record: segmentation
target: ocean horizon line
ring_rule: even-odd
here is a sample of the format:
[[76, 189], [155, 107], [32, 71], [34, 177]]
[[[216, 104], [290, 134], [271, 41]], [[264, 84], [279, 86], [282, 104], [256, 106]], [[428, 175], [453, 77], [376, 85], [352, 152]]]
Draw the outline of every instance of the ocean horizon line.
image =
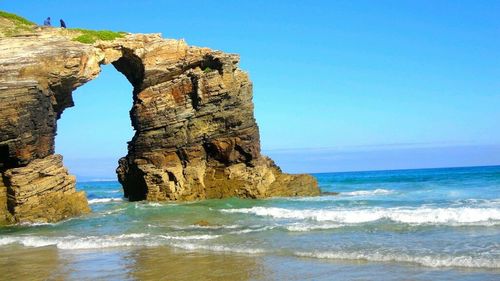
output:
[[381, 172], [402, 171], [423, 170], [439, 170], [444, 169], [460, 169], [481, 168], [496, 167], [500, 167], [500, 164], [493, 164], [491, 165], [482, 165], [460, 166], [453, 166], [431, 167], [409, 168], [382, 169], [366, 170], [348, 170], [344, 171], [322, 172], [311, 172], [310, 174], [321, 174], [342, 173], [352, 173], [373, 172]]

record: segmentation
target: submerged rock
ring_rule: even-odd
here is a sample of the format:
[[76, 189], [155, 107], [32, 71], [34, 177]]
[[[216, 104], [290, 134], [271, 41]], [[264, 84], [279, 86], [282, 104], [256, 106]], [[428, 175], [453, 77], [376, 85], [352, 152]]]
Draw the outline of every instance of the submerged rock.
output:
[[205, 220], [200, 220], [196, 222], [193, 225], [204, 227], [215, 226], [209, 222]]
[[79, 31], [46, 28], [13, 37], [2, 37], [0, 42], [0, 171], [3, 180], [0, 184], [0, 220], [29, 221], [52, 221], [87, 212], [88, 208], [84, 194], [75, 191], [75, 180], [63, 166], [61, 157], [53, 154], [57, 122], [65, 108], [73, 106], [72, 91], [98, 76], [101, 64], [111, 64], [127, 78], [134, 87], [131, 120], [136, 133], [128, 146], [128, 154], [118, 162], [117, 175], [127, 198], [132, 201], [192, 200], [229, 197], [258, 198], [274, 196], [295, 196], [320, 195], [316, 180], [310, 175], [290, 175], [282, 173], [272, 160], [261, 154], [258, 128], [253, 114], [252, 85], [247, 73], [238, 68], [239, 56], [205, 48], [189, 46], [182, 40], [163, 39], [159, 34], [128, 34], [110, 41], [97, 41], [92, 44], [84, 44], [73, 40]]
[[339, 192], [321, 192], [321, 195], [326, 196], [335, 196], [339, 195]]

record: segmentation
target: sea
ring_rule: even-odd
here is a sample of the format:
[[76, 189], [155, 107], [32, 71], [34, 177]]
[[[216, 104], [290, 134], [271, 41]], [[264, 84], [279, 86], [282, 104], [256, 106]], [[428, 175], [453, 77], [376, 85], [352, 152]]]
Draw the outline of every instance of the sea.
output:
[[339, 193], [315, 197], [277, 198], [258, 200], [234, 198], [181, 203], [129, 202], [122, 197], [122, 188], [118, 182], [77, 182], [77, 188], [86, 192], [92, 210], [91, 214], [51, 224], [27, 224], [0, 228], [0, 280], [500, 280], [500, 166], [453, 168], [314, 174], [322, 191]]

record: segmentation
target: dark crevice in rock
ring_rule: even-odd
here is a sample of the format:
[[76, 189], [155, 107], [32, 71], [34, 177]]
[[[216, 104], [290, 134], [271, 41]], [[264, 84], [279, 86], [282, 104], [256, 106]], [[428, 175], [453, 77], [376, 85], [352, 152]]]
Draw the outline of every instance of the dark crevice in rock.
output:
[[7, 144], [0, 144], [0, 173], [9, 168], [17, 166], [16, 165], [16, 159], [10, 155], [9, 145]]
[[244, 157], [244, 161], [247, 165], [248, 166], [253, 166], [251, 162], [253, 159], [253, 158], [252, 154], [249, 153], [244, 150], [240, 145], [236, 144], [235, 146], [235, 150], [237, 151]]
[[125, 75], [125, 76], [134, 88], [134, 101], [136, 95], [141, 89], [144, 78], [144, 72], [145, 74], [144, 66], [142, 61], [139, 57], [134, 54], [133, 50], [128, 49], [123, 47], [122, 53], [122, 57], [116, 61], [112, 63], [115, 68], [120, 72]]
[[193, 86], [193, 90], [192, 91], [189, 95], [193, 109], [198, 110], [199, 110], [200, 107], [201, 97], [199, 92], [201, 91], [199, 88], [198, 84], [199, 78], [194, 74], [189, 75], [190, 78]]
[[175, 152], [177, 156], [181, 162], [182, 165], [184, 169], [185, 168], [189, 159], [185, 149], [177, 149]]
[[250, 162], [253, 160], [252, 154], [248, 152], [241, 146], [237, 144], [238, 141], [234, 138], [225, 138], [217, 140], [213, 140], [209, 142], [205, 142], [204, 146], [207, 156], [207, 161], [214, 160], [218, 161], [227, 166], [238, 163], [245, 163], [247, 166], [251, 166]]
[[15, 196], [14, 191], [10, 187], [10, 183], [8, 179], [3, 172], [0, 175], [0, 181], [2, 181], [2, 185], [5, 186], [6, 198], [6, 203], [7, 211], [12, 215], [16, 214], [15, 213]]
[[219, 58], [213, 56], [213, 55], [208, 54], [204, 56], [202, 61], [200, 62], [200, 66], [201, 70], [205, 71], [212, 70], [217, 70], [222, 76], [223, 72], [223, 64], [220, 60]]
[[64, 110], [65, 109], [74, 106], [74, 102], [72, 96], [72, 90], [69, 90], [65, 89], [60, 85], [56, 85], [58, 86], [53, 86], [51, 87], [52, 91], [54, 94], [55, 102], [53, 105], [54, 110], [56, 113], [56, 118], [59, 120]]
[[177, 179], [173, 173], [167, 170], [166, 172], [168, 176], [169, 181], [171, 181], [175, 183], [177, 183]]
[[144, 179], [144, 173], [138, 168], [134, 165], [129, 165], [128, 160], [125, 156], [119, 160], [119, 166], [117, 169], [118, 180], [123, 187], [124, 193], [124, 197], [129, 199], [129, 201], [138, 201], [145, 200], [147, 195], [147, 185]]
[[[219, 152], [216, 146], [212, 143], [206, 140], [205, 141], [203, 144], [204, 150], [205, 148], [206, 157], [206, 161], [208, 162], [213, 159], [216, 160], [220, 161], [223, 160], [220, 156]], [[223, 163], [226, 165], [229, 163]]]

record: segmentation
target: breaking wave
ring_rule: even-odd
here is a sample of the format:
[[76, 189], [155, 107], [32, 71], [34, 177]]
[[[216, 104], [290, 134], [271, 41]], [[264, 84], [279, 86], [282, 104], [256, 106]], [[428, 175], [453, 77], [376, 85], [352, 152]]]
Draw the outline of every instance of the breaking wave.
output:
[[175, 225], [169, 225], [170, 228], [181, 230], [185, 230], [202, 229], [214, 230], [225, 229], [233, 229], [240, 228], [243, 226], [237, 225], [198, 225], [194, 224], [192, 225], [185, 226]]
[[285, 226], [286, 229], [291, 232], [304, 232], [316, 230], [325, 230], [339, 228], [346, 226], [343, 224], [335, 224], [337, 223], [329, 224], [319, 224], [321, 225], [303, 224], [297, 223], [291, 225]]
[[123, 200], [123, 198], [95, 198], [97, 199], [92, 199], [88, 200], [88, 203], [91, 204], [105, 203], [114, 202], [122, 202]]
[[0, 237], [0, 245], [16, 244], [20, 244], [26, 247], [36, 247], [55, 246], [60, 249], [96, 249], [118, 247], [129, 247], [140, 246], [151, 247], [163, 245], [169, 245], [173, 243], [170, 241], [191, 241], [208, 240], [218, 238], [220, 235], [200, 235], [180, 236], [158, 235], [152, 235], [140, 233], [134, 234], [112, 235], [79, 237], [75, 236], [53, 237], [31, 236], [12, 236]]
[[256, 248], [234, 247], [219, 245], [208, 245], [189, 243], [173, 243], [175, 244], [171, 244], [171, 246], [182, 249], [190, 251], [203, 250], [215, 252], [229, 252], [233, 253], [252, 254], [258, 254], [265, 253], [266, 251], [262, 249]]
[[440, 255], [432, 256], [428, 255], [420, 256], [414, 256], [407, 254], [386, 253], [372, 252], [368, 253], [362, 252], [350, 252], [337, 251], [333, 252], [295, 252], [295, 256], [324, 259], [349, 260], [360, 260], [378, 262], [393, 262], [412, 263], [430, 267], [457, 267], [480, 268], [500, 268], [500, 260], [490, 258], [466, 256], [458, 256]]
[[175, 236], [163, 235], [159, 235], [159, 237], [160, 237], [171, 240], [207, 240], [214, 239], [220, 237], [220, 235], [198, 235], [180, 236]]
[[220, 211], [227, 213], [239, 213], [270, 217], [277, 219], [308, 220], [355, 224], [360, 223], [365, 223], [385, 219], [400, 223], [417, 224], [474, 225], [490, 225], [500, 223], [500, 209], [496, 208], [470, 208], [466, 207], [458, 208], [431, 208], [427, 207], [409, 208], [376, 208], [354, 209], [303, 209], [305, 210], [279, 208], [275, 207], [251, 207], [253, 208], [231, 209], [225, 209]]
[[271, 226], [265, 226], [263, 227], [256, 227], [246, 228], [239, 230], [237, 230], [229, 232], [229, 234], [243, 234], [256, 232], [260, 232], [273, 229], [275, 227]]
[[394, 193], [394, 191], [393, 190], [381, 189], [376, 189], [374, 190], [363, 190], [348, 192], [342, 192], [338, 195], [345, 196], [371, 196], [382, 195], [386, 195]]

